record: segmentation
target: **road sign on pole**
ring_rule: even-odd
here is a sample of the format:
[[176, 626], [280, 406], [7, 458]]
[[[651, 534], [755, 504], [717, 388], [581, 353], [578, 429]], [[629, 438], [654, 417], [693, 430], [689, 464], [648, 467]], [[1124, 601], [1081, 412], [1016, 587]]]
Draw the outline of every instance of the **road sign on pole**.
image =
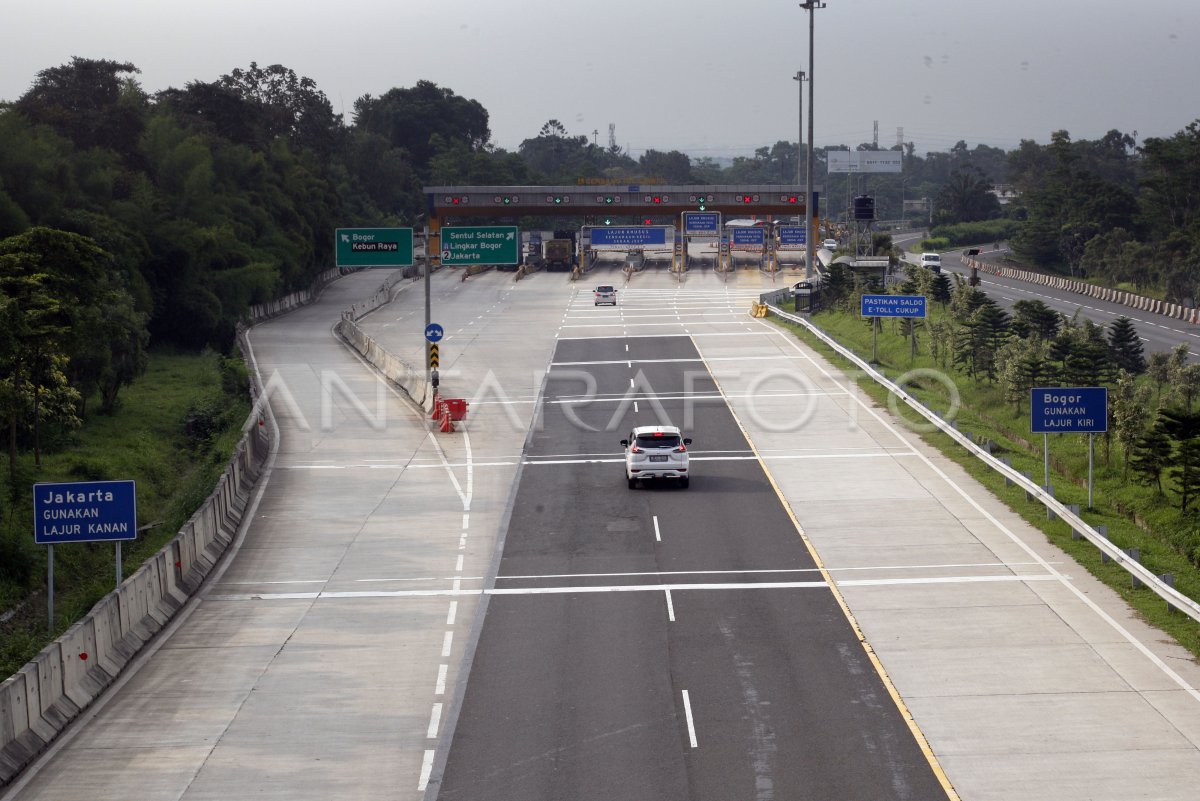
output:
[[805, 226], [781, 226], [778, 228], [779, 242], [778, 248], [782, 249], [803, 248], [806, 244], [806, 235], [807, 231]]
[[442, 326], [435, 323], [430, 323], [425, 330], [425, 337], [428, 342], [433, 343], [439, 342], [444, 337], [444, 330]]
[[684, 234], [691, 236], [709, 236], [714, 237], [719, 234], [721, 226], [721, 214], [717, 212], [682, 212]]
[[387, 268], [412, 266], [414, 260], [413, 228], [378, 228], [344, 229], [340, 228], [335, 230], [335, 266], [340, 267]]
[[1044, 473], [1046, 485], [1049, 485], [1049, 433], [1088, 433], [1089, 441], [1088, 509], [1092, 509], [1093, 493], [1093, 468], [1094, 434], [1107, 432], [1108, 391], [1106, 387], [1077, 387], [1073, 388], [1052, 387], [1030, 389], [1030, 405], [1031, 433], [1044, 433]]
[[49, 545], [70, 542], [86, 542], [131, 540], [136, 539], [136, 492], [134, 480], [60, 483], [37, 483], [33, 487], [35, 543]]
[[493, 265], [515, 265], [520, 263], [519, 247], [520, 241], [517, 226], [454, 226], [441, 229], [441, 240], [442, 246], [441, 259], [443, 266], [466, 266], [474, 264]]
[[1032, 433], [1103, 433], [1107, 431], [1107, 387], [1067, 388], [1031, 388], [1030, 416]]
[[861, 301], [860, 316], [865, 317], [883, 317], [926, 318], [926, 296], [890, 295], [881, 295], [863, 294]]
[[435, 343], [431, 343], [429, 346], [429, 366], [431, 370], [435, 370], [439, 368], [440, 362], [439, 345]]

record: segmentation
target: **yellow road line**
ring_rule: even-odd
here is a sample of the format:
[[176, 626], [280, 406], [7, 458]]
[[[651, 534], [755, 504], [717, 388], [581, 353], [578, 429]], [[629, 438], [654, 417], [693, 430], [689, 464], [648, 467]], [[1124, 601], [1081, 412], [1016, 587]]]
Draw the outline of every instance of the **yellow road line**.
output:
[[709, 373], [738, 426], [797, 531], [821, 575], [829, 587], [834, 597], [877, 673], [950, 801], [962, 801], [958, 795], [923, 733], [862, 630], [834, 580], [824, 565], [822, 559], [797, 518], [791, 506], [750, 436], [733, 406], [728, 401], [725, 391], [707, 363], [694, 338], [692, 343]]

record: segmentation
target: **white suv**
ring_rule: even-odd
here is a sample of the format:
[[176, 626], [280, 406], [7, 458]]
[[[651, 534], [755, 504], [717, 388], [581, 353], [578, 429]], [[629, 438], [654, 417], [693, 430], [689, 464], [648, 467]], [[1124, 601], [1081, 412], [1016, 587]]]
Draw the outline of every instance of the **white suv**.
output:
[[596, 286], [594, 293], [594, 306], [605, 304], [615, 306], [617, 305], [617, 292], [615, 288], [609, 285]]
[[920, 259], [920, 266], [930, 268], [935, 274], [941, 272], [941, 266], [940, 255], [937, 253], [922, 253]]
[[639, 479], [644, 480], [669, 478], [677, 479], [681, 488], [687, 488], [689, 483], [687, 446], [693, 441], [689, 438], [682, 438], [680, 429], [675, 426], [642, 426], [634, 428], [628, 438], [620, 442], [625, 448], [625, 471], [629, 488], [634, 489]]

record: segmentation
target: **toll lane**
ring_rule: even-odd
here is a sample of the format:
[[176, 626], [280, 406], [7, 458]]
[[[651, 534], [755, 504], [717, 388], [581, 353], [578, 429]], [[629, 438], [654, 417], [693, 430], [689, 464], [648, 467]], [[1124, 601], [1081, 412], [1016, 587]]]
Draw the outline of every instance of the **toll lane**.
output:
[[[570, 375], [549, 374], [516, 497], [496, 580], [437, 796], [443, 799], [522, 799], [937, 798], [945, 795], [756, 459], [703, 459], [750, 449], [688, 336], [649, 338], [606, 337], [560, 341], [553, 364], [570, 364]], [[667, 485], [628, 490], [619, 461], [571, 463], [563, 454], [618, 454], [631, 426], [655, 422], [661, 414], [693, 436], [690, 490]], [[599, 401], [567, 404], [591, 381]], [[553, 453], [556, 466], [532, 463]]]

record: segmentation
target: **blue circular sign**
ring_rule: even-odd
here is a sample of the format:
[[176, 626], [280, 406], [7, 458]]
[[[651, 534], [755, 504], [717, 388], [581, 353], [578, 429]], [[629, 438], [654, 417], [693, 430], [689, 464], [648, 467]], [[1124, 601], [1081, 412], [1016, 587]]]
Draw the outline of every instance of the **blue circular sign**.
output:
[[442, 326], [438, 324], [429, 324], [425, 330], [425, 337], [428, 342], [433, 343], [439, 342], [444, 337], [444, 330]]

